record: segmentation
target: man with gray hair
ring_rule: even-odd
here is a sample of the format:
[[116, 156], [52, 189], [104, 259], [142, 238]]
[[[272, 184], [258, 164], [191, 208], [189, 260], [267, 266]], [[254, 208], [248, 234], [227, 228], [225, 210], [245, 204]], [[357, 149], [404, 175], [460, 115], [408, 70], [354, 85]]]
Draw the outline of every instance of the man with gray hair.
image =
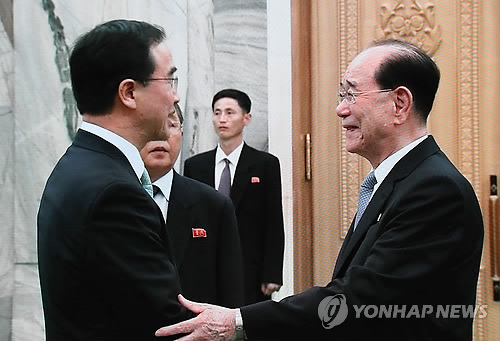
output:
[[[438, 67], [426, 53], [409, 43], [393, 40], [385, 40], [371, 45], [353, 60], [341, 80], [336, 112], [345, 130], [347, 150], [363, 157], [371, 163], [372, 169], [361, 186], [358, 209], [338, 257], [331, 282], [323, 287], [316, 287], [277, 302], [269, 301], [230, 310], [214, 306], [199, 304], [180, 298], [181, 303], [195, 313], [198, 317], [158, 330], [156, 335], [191, 334], [181, 340], [346, 340], [452, 340], [472, 340], [473, 315], [468, 312], [474, 309], [484, 233], [481, 211], [472, 186], [441, 151], [434, 138], [427, 133], [426, 122], [431, 110], [439, 82], [440, 74]], [[357, 314], [365, 306], [397, 308], [397, 314]], [[439, 313], [451, 307], [467, 307], [454, 315]]]

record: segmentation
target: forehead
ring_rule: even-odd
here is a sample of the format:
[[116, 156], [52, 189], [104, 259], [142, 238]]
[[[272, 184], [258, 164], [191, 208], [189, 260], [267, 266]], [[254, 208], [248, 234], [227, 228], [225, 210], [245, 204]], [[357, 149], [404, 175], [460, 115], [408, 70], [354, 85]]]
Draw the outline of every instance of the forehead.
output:
[[172, 54], [169, 48], [165, 42], [163, 42], [151, 48], [151, 52], [156, 64], [155, 72], [161, 74], [165, 75], [169, 75], [173, 74], [176, 70], [175, 66], [174, 66]]
[[218, 99], [214, 104], [214, 109], [221, 109], [219, 110], [226, 109], [241, 109], [237, 101], [237, 100], [234, 99], [230, 97], [225, 97]]
[[374, 74], [382, 62], [390, 52], [389, 48], [382, 46], [377, 47], [368, 48], [355, 57], [347, 69], [342, 80], [341, 85], [347, 87], [351, 87], [355, 88], [367, 84], [374, 82]]

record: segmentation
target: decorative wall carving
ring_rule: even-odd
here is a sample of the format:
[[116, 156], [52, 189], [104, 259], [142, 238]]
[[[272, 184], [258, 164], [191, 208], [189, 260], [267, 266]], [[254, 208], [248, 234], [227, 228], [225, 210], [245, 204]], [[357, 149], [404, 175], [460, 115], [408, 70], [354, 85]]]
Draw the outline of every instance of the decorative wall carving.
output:
[[385, 3], [381, 5], [380, 24], [377, 28], [376, 35], [378, 39], [392, 38], [395, 39], [402, 39], [411, 42], [424, 50], [432, 56], [440, 45], [441, 39], [441, 28], [436, 23], [433, 3], [426, 1], [422, 6], [421, 1], [413, 0], [399, 0]]
[[[459, 79], [458, 80], [458, 111], [457, 115], [458, 129], [458, 147], [459, 155], [458, 166], [462, 172], [472, 184], [478, 197], [481, 198], [480, 173], [480, 165], [479, 106], [479, 0], [460, 0], [457, 16], [459, 20], [458, 25], [458, 35], [457, 62]], [[484, 289], [487, 277], [482, 266], [477, 291], [477, 305], [487, 305]], [[485, 325], [483, 319], [475, 319], [474, 339], [480, 341], [485, 339]]]
[[[348, 153], [345, 147], [345, 136], [340, 121], [339, 124], [340, 136], [342, 136], [342, 141], [339, 147], [340, 163], [341, 208], [341, 221], [340, 238], [345, 238], [357, 206], [357, 196], [352, 193], [357, 193], [354, 189], [359, 187], [360, 181], [360, 168], [361, 163], [360, 159], [357, 155]], [[338, 20], [339, 24], [339, 74], [342, 75], [351, 61], [359, 52], [359, 23], [360, 19], [359, 10], [359, 0], [344, 0], [339, 2]]]

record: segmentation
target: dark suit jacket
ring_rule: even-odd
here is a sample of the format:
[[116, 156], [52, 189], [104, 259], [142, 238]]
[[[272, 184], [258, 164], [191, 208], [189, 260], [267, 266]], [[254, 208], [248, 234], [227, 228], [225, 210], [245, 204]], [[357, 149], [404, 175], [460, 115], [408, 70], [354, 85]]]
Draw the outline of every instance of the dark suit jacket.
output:
[[[271, 154], [257, 150], [244, 143], [236, 169], [230, 195], [235, 207], [243, 254], [245, 283], [245, 303], [249, 304], [269, 298], [261, 294], [261, 283], [268, 282], [282, 284], [283, 255], [284, 251], [284, 230], [282, 206], [281, 180], [279, 160]], [[185, 161], [184, 170], [184, 175], [202, 182], [214, 187], [215, 157], [216, 149], [193, 156]]]
[[143, 188], [127, 159], [119, 149], [97, 136], [79, 129], [73, 143], [59, 161], [48, 180], [42, 197], [38, 214], [38, 250], [39, 272], [44, 311], [47, 340], [155, 340], [154, 333], [157, 328], [191, 317], [178, 303], [176, 295], [180, 292], [177, 272], [171, 257], [163, 217], [156, 204]]
[[[483, 240], [483, 225], [481, 211], [472, 187], [440, 150], [433, 138], [429, 137], [412, 150], [396, 164], [375, 193], [354, 232], [350, 229], [339, 255], [331, 282], [325, 287], [315, 287], [295, 296], [277, 302], [264, 302], [242, 308], [244, 327], [250, 340], [259, 339], [304, 339], [407, 340], [439, 340], [472, 339], [472, 318], [444, 318], [436, 316], [437, 305], [465, 305], [474, 307]], [[412, 318], [367, 318], [362, 313], [358, 319], [353, 305], [386, 305], [406, 306], [419, 305], [422, 313], [422, 305], [432, 305], [434, 313]], [[347, 319], [342, 323], [328, 330], [322, 327], [318, 314], [319, 304], [325, 297], [344, 294], [348, 309]]]
[[[174, 171], [173, 179], [167, 216], [167, 226], [183, 292], [186, 297], [195, 301], [215, 304], [228, 307], [241, 307], [244, 302], [243, 275], [243, 267], [240, 242], [235, 213], [231, 200], [207, 185], [192, 179], [181, 176]], [[205, 236], [196, 233], [192, 229], [203, 229]]]

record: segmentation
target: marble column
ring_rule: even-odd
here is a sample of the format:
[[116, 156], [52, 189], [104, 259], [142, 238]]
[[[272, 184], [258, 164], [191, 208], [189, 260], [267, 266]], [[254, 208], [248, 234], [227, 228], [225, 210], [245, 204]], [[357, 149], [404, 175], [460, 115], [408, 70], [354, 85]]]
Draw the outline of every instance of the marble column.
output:
[[197, 153], [213, 148], [216, 143], [216, 136], [213, 128], [212, 121], [211, 99], [213, 95], [214, 87], [214, 38], [213, 15], [213, 0], [188, 0], [187, 12], [188, 20], [188, 62], [189, 68], [186, 98], [186, 103], [183, 145], [181, 159], [182, 166], [184, 160]]
[[268, 151], [268, 100], [267, 95], [268, 91], [267, 48], [267, 2], [263, 0], [214, 0], [215, 9], [214, 20], [215, 42], [215, 92], [227, 88], [235, 88], [247, 92], [252, 102], [252, 107], [251, 111], [252, 117], [250, 124], [244, 129], [244, 140], [252, 146], [260, 150]]
[[4, 19], [0, 27], [0, 146], [3, 150], [0, 154], [0, 242], [0, 340], [10, 340], [11, 330], [12, 303], [14, 288], [14, 206], [13, 202], [14, 194], [14, 157], [15, 153], [14, 134], [13, 85], [13, 47], [8, 35], [4, 29]]

